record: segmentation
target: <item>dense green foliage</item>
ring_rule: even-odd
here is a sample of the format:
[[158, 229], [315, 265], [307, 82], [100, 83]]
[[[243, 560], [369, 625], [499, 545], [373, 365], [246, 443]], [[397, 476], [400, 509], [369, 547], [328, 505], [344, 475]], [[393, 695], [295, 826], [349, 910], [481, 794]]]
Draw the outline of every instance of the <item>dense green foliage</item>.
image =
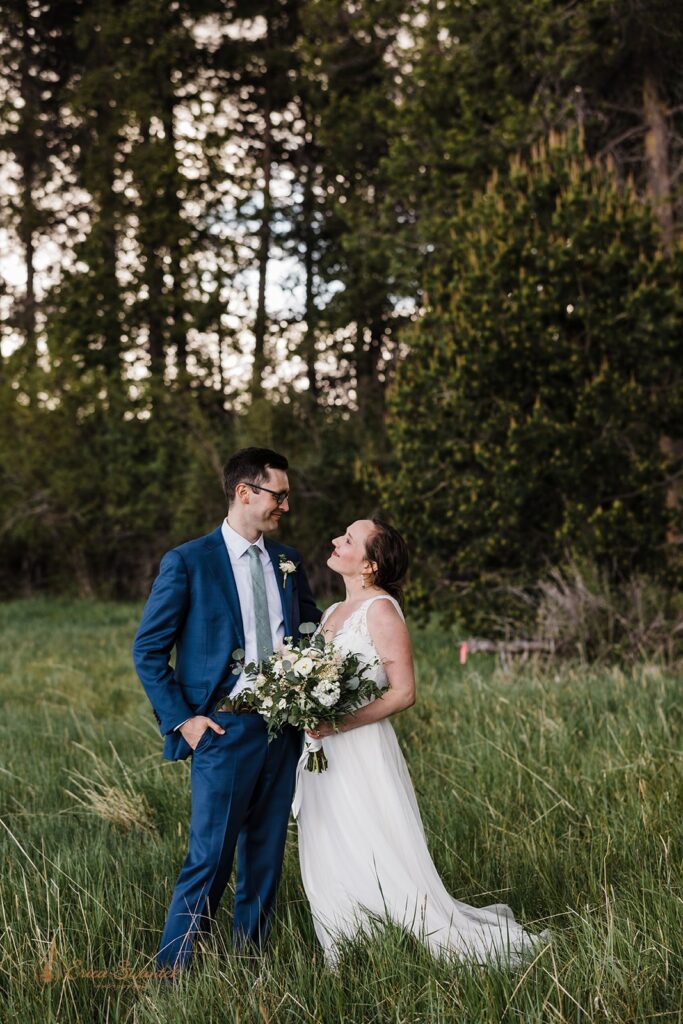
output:
[[482, 622], [482, 611], [511, 607], [511, 590], [535, 582], [545, 566], [561, 562], [569, 549], [591, 557], [614, 576], [676, 570], [665, 541], [682, 523], [668, 492], [676, 466], [660, 439], [677, 431], [683, 402], [681, 252], [663, 253], [651, 212], [627, 189], [619, 188], [612, 171], [585, 158], [577, 142], [554, 138], [534, 151], [528, 164], [516, 160], [469, 205], [456, 210], [449, 221], [450, 247], [433, 261], [426, 297], [427, 309], [408, 339], [410, 353], [397, 372], [388, 428], [397, 466], [385, 482], [385, 498], [418, 554], [417, 573], [427, 605]]
[[[681, 438], [669, 427], [677, 380], [662, 385], [674, 360], [674, 301], [681, 208], [677, 174], [683, 158], [683, 8], [661, 0], [499, 0], [444, 3], [439, 0], [95, 0], [4, 0], [0, 56], [0, 268], [8, 272], [0, 292], [0, 596], [47, 587], [132, 596], [145, 593], [164, 548], [215, 526], [223, 512], [219, 466], [236, 444], [265, 442], [285, 449], [291, 458], [295, 500], [287, 537], [300, 545], [319, 587], [329, 588], [322, 555], [327, 539], [386, 495], [389, 516], [396, 506], [413, 545], [428, 507], [454, 524], [443, 554], [466, 534], [465, 565], [441, 557], [433, 569], [433, 534], [420, 547], [414, 590], [443, 581], [449, 594], [470, 586], [473, 571], [523, 586], [535, 564], [558, 559], [569, 542], [623, 572], [632, 566], [660, 572], [667, 515], [659, 498], [676, 493]], [[433, 317], [457, 307], [464, 337], [495, 346], [481, 353], [460, 446], [482, 447], [486, 480], [468, 504], [429, 500], [435, 451], [419, 456], [432, 426], [393, 405], [393, 453], [386, 432], [386, 390], [411, 345], [430, 336], [436, 365], [420, 377], [425, 409], [438, 412], [452, 349]], [[506, 172], [511, 156], [522, 160], [553, 131], [579, 131], [591, 160], [609, 155], [615, 176], [591, 194], [606, 210], [587, 212], [581, 196], [593, 172], [582, 172], [559, 222], [531, 259], [512, 211], [535, 209], [524, 171]], [[558, 446], [563, 452], [553, 474], [559, 497], [548, 510], [519, 476], [523, 468], [535, 477]], [[562, 408], [533, 407], [533, 395], [558, 392], [553, 361], [565, 361], [571, 348], [576, 357]], [[579, 272], [552, 248], [562, 231], [596, 253]], [[477, 438], [475, 424], [492, 421], [488, 395], [505, 394], [504, 425]], [[559, 320], [560, 350], [552, 353], [553, 295], [576, 312]], [[543, 356], [527, 373], [529, 331], [541, 323]], [[474, 198], [495, 171], [504, 176], [487, 204]], [[527, 280], [503, 303], [496, 289], [523, 271]], [[590, 353], [581, 347], [581, 330], [603, 328]], [[638, 346], [645, 350], [631, 387], [626, 378]], [[509, 253], [493, 252], [497, 280], [488, 280], [484, 265], [498, 244]], [[588, 457], [583, 440], [597, 437], [602, 423], [606, 435]], [[533, 504], [526, 534], [517, 528], [526, 501]], [[508, 441], [525, 446], [525, 458], [509, 460]], [[573, 423], [568, 408], [582, 402], [584, 421]], [[617, 320], [625, 335], [623, 351], [614, 353]], [[531, 281], [551, 289], [527, 297]], [[451, 276], [465, 259], [464, 281]], [[480, 220], [492, 239], [478, 238]]]
[[7, 485], [0, 493], [0, 514], [11, 527], [6, 540], [0, 583], [6, 594], [13, 594], [16, 579], [27, 593], [34, 587], [119, 597], [135, 592], [145, 594], [166, 548], [216, 528], [226, 513], [221, 471], [227, 453], [250, 443], [263, 444], [286, 452], [291, 462], [290, 516], [282, 522], [278, 537], [305, 550], [307, 571], [317, 594], [328, 591], [331, 573], [324, 567], [330, 552], [330, 539], [357, 517], [372, 511], [371, 499], [364, 489], [359, 423], [331, 411], [322, 417], [303, 401], [293, 406], [260, 400], [244, 414], [232, 418], [211, 406], [205, 410], [193, 395], [160, 395], [153, 418], [125, 419], [125, 411], [111, 403], [104, 409], [93, 397], [91, 388], [82, 383], [76, 392], [68, 390], [56, 410], [34, 412], [9, 398], [0, 407], [0, 422], [6, 438], [21, 438], [21, 443], [0, 449], [0, 471]]
[[644, 663], [625, 676], [620, 670], [539, 672], [530, 666], [508, 677], [486, 664], [453, 662], [454, 635], [434, 630], [414, 633], [418, 670], [418, 703], [394, 721], [414, 781], [432, 855], [450, 893], [477, 906], [501, 899], [530, 927], [550, 927], [554, 942], [528, 970], [509, 974], [485, 968], [466, 969], [434, 961], [417, 943], [394, 930], [348, 948], [336, 974], [322, 965], [298, 874], [295, 827], [291, 831], [272, 941], [262, 962], [233, 957], [225, 946], [229, 933], [229, 892], [219, 914], [216, 940], [176, 992], [164, 992], [148, 977], [170, 893], [187, 846], [188, 765], [161, 762], [159, 734], [130, 662], [129, 649], [140, 608], [121, 604], [33, 600], [0, 607], [3, 758], [0, 775], [0, 845], [2, 849], [0, 977], [6, 1019], [21, 1024], [94, 1021], [178, 1022], [201, 1018], [256, 1024], [310, 1020], [350, 1024], [452, 1024], [453, 1020], [493, 1024], [676, 1021], [683, 1017], [680, 980], [683, 969], [683, 808], [680, 783], [681, 715], [680, 680]]

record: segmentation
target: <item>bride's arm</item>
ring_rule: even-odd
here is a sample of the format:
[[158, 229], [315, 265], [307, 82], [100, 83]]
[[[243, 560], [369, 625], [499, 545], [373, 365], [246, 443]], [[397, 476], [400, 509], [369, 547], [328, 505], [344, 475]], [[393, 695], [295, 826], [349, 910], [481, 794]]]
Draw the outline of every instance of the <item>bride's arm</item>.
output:
[[[373, 603], [368, 611], [368, 629], [388, 678], [388, 687], [383, 696], [342, 719], [337, 731], [346, 731], [384, 719], [413, 705], [415, 701], [415, 685], [413, 659], [410, 638], [405, 623], [391, 602], [382, 600]], [[335, 730], [322, 723], [315, 732], [320, 737], [333, 735]]]

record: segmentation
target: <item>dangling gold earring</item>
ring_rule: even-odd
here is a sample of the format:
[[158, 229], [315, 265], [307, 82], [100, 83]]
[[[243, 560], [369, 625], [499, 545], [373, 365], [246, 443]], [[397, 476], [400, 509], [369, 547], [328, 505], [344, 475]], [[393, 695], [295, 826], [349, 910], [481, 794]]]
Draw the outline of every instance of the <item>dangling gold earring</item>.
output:
[[[374, 586], [375, 582], [375, 574], [372, 570], [366, 573], [361, 573], [362, 585], [362, 589]], [[368, 579], [370, 579], [370, 583], [368, 583]]]

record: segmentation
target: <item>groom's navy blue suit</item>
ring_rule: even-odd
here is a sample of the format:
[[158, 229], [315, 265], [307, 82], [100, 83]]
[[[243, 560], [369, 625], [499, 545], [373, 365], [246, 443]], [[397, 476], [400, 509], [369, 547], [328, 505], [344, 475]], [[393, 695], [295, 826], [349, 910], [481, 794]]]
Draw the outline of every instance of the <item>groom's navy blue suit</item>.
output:
[[[235, 942], [261, 944], [267, 934], [280, 873], [301, 739], [299, 733], [289, 727], [269, 744], [262, 716], [211, 711], [222, 697], [229, 693], [237, 678], [232, 672], [232, 651], [246, 646], [238, 593], [227, 548], [220, 529], [165, 553], [133, 643], [134, 664], [165, 739], [163, 757], [175, 761], [192, 755], [191, 776], [192, 804], [188, 853], [173, 894], [157, 958], [159, 968], [184, 967], [189, 957], [197, 930], [207, 931], [230, 875], [236, 846], [238, 857], [233, 923]], [[297, 550], [267, 539], [264, 544], [274, 566], [281, 597], [285, 636], [297, 636], [300, 623], [320, 618]], [[193, 751], [176, 727], [194, 715], [206, 715], [226, 729], [224, 735], [207, 728]], [[297, 571], [283, 579], [278, 563], [281, 555], [297, 564]], [[176, 651], [175, 668], [169, 663], [173, 647]]]

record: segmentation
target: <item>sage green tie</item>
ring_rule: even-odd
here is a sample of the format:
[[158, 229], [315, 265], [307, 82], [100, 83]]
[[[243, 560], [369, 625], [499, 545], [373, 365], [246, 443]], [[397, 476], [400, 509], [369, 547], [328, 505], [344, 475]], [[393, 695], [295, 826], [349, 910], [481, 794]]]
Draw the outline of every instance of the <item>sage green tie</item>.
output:
[[259, 548], [253, 544], [248, 550], [249, 555], [255, 618], [257, 659], [260, 663], [273, 653], [272, 639], [264, 573]]

